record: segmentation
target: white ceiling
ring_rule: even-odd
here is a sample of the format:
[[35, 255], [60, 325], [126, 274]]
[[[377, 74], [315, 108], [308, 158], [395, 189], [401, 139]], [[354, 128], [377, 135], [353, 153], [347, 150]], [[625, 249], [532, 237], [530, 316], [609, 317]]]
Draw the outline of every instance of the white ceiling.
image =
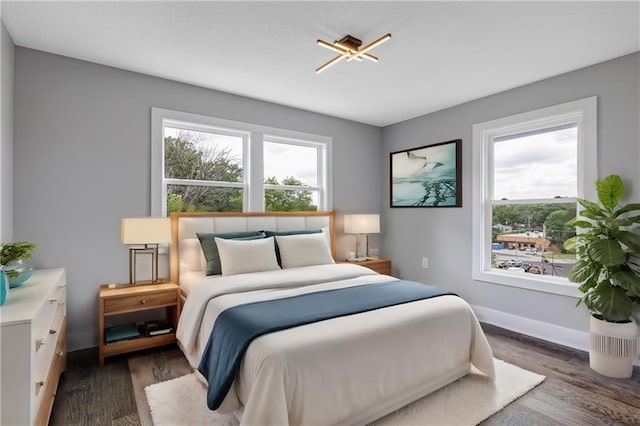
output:
[[[16, 45], [40, 50], [326, 114], [373, 125], [384, 126], [640, 50], [639, 1], [613, 2], [358, 2], [108, 2], [4, 2], [2, 6], [2, 18]], [[389, 32], [393, 38], [370, 52], [380, 57], [380, 62], [341, 62], [316, 76], [314, 69], [334, 56], [331, 51], [316, 45], [317, 38], [332, 42], [349, 33], [367, 43]]]

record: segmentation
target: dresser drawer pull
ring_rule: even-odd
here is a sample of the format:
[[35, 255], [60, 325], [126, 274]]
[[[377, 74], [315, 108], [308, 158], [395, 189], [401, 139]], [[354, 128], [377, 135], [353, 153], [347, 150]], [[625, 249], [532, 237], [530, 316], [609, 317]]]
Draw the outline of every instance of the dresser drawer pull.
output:
[[57, 302], [58, 300], [57, 298], [53, 297], [52, 297], [47, 300], [51, 303]]
[[36, 341], [36, 353], [40, 348], [40, 347], [44, 345], [47, 339], [43, 338]]
[[58, 354], [60, 357], [64, 356], [64, 352], [63, 351], [59, 351]]
[[40, 389], [44, 386], [45, 382], [46, 381], [38, 381], [40, 382], [36, 382], [36, 396], [39, 393]]
[[58, 286], [60, 288], [66, 288], [67, 286], [67, 284], [65, 283]]
[[57, 331], [52, 329], [50, 329], [49, 332], [50, 335], [53, 335], [57, 333]]
[[146, 300], [144, 299], [143, 298], [140, 302], [140, 304], [146, 304]]

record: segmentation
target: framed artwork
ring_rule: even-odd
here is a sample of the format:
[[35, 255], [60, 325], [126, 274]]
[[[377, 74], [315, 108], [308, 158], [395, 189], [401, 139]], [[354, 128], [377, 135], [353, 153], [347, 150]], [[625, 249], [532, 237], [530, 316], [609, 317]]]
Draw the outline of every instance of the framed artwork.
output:
[[461, 155], [462, 139], [449, 141], [390, 153], [390, 207], [462, 207]]

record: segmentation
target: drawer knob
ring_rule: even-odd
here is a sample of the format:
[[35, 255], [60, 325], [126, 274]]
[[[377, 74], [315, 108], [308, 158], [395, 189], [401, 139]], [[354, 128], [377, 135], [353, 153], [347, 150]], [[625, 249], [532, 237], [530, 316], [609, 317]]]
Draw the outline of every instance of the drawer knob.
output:
[[143, 299], [139, 302], [142, 304], [146, 304], [146, 300], [144, 299]]
[[64, 356], [64, 352], [63, 351], [59, 351], [58, 354], [60, 357]]
[[45, 338], [43, 338], [36, 341], [36, 353], [40, 348], [40, 347], [44, 345], [45, 343]]
[[58, 299], [54, 297], [52, 297], [47, 300], [51, 303], [57, 302]]
[[49, 332], [50, 335], [56, 334], [57, 332], [56, 330], [50, 329]]

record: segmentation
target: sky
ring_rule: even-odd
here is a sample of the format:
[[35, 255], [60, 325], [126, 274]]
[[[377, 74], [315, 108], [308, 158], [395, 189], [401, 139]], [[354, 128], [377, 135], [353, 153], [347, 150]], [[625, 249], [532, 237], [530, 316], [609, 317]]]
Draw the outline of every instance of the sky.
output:
[[283, 178], [291, 176], [295, 177], [310, 186], [318, 186], [317, 177], [317, 149], [309, 147], [278, 143], [264, 142], [264, 173], [265, 177], [277, 176], [281, 183]]
[[577, 127], [550, 132], [511, 139], [494, 143], [494, 199], [526, 199], [564, 197], [577, 197]]

